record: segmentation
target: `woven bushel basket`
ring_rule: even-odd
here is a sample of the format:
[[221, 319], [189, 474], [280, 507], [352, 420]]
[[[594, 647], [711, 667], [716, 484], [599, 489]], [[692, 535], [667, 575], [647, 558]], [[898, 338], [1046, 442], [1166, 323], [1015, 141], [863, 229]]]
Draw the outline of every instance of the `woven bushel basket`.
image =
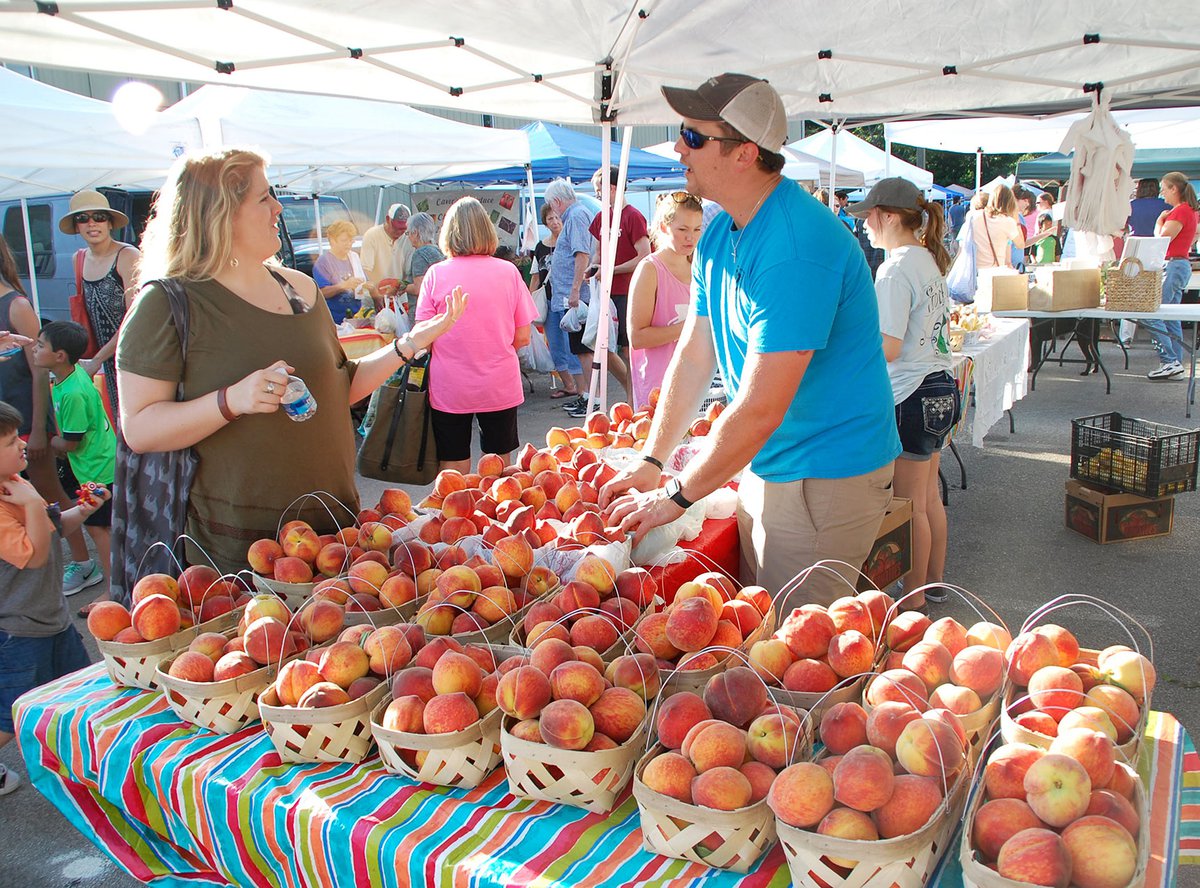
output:
[[398, 607], [392, 608], [384, 608], [373, 611], [360, 611], [346, 612], [344, 616], [344, 626], [348, 627], [360, 625], [368, 625], [374, 628], [395, 625], [402, 622], [410, 622], [425, 597], [421, 597]]
[[[728, 653], [716, 666], [705, 669], [690, 670], [677, 668], [665, 674], [660, 695], [666, 697], [682, 692], [702, 693], [710, 678], [725, 671], [731, 664], [744, 666], [744, 661], [740, 659], [734, 660], [734, 654]], [[745, 652], [756, 642], [769, 636], [776, 629], [776, 616], [773, 608], [744, 640], [737, 650]], [[690, 655], [685, 653], [678, 659], [682, 662]], [[777, 702], [785, 702], [781, 697]]]
[[649, 718], [648, 713], [633, 735], [617, 748], [590, 752], [566, 750], [513, 737], [508, 731], [515, 721], [506, 715], [501, 724], [501, 749], [511, 793], [515, 796], [536, 799], [584, 808], [595, 813], [608, 813], [615, 805], [616, 799], [629, 782], [638, 759], [645, 747]]
[[122, 686], [153, 690], [158, 688], [158, 667], [160, 663], [174, 659], [176, 655], [185, 650], [198, 635], [208, 632], [221, 633], [236, 626], [243, 610], [239, 608], [203, 623], [189, 627], [164, 638], [133, 644], [126, 644], [97, 640], [97, 646], [104, 660], [107, 671], [113, 683]]
[[[795, 885], [825, 884], [831, 888], [922, 888], [950, 845], [959, 823], [970, 786], [970, 769], [964, 766], [941, 805], [925, 825], [913, 833], [889, 839], [853, 840], [824, 835], [777, 822], [778, 835]], [[831, 859], [855, 863], [847, 869], [832, 863]]]
[[[1153, 312], [1161, 308], [1163, 271], [1145, 271], [1139, 259], [1131, 257], [1122, 261], [1119, 267], [1109, 267], [1104, 270], [1103, 277], [1105, 296], [1105, 310], [1112, 311]], [[1126, 274], [1126, 270], [1137, 268], [1137, 273], [1132, 275]]]
[[259, 721], [258, 696], [274, 680], [280, 667], [272, 664], [235, 678], [211, 682], [192, 682], [168, 675], [173, 658], [159, 663], [156, 679], [169, 706], [184, 721], [220, 734], [232, 734], [249, 724]]
[[312, 596], [316, 583], [289, 583], [254, 574], [254, 582], [260, 592], [273, 593], [284, 601], [291, 610], [295, 611], [306, 603]]
[[[968, 744], [968, 765], [973, 767], [992, 732], [997, 717], [1001, 710], [1001, 704], [1004, 698], [1008, 679], [1004, 679], [1002, 686], [988, 698], [979, 709], [964, 715], [952, 713], [967, 736]], [[875, 707], [866, 701], [867, 687], [863, 687], [862, 706], [869, 716]]]
[[[984, 802], [985, 792], [981, 781], [970, 800], [963, 823], [962, 835], [959, 847], [959, 858], [962, 869], [964, 888], [1028, 888], [1029, 883], [1003, 877], [980, 860], [970, 846], [975, 816]], [[1132, 879], [1121, 888], [1140, 888], [1144, 885], [1150, 850], [1148, 835], [1150, 821], [1145, 791], [1140, 778], [1137, 780], [1133, 805], [1139, 816], [1140, 829], [1137, 839], [1137, 865]]]
[[[555, 586], [543, 595], [531, 600], [524, 606], [518, 609], [511, 614], [482, 630], [470, 632], [453, 634], [449, 636], [461, 644], [484, 644], [492, 646], [504, 646], [512, 644], [510, 640], [514, 632], [520, 625], [525, 615], [535, 602], [549, 599], [558, 592], [561, 586]], [[438, 636], [430, 635], [428, 640]]]
[[370, 751], [373, 741], [371, 729], [371, 712], [389, 695], [389, 684], [381, 681], [378, 686], [359, 698], [342, 705], [322, 708], [301, 708], [280, 705], [274, 686], [267, 688], [259, 697], [259, 710], [265, 728], [283, 762], [361, 762]]
[[[603, 651], [598, 651], [603, 662], [609, 664], [618, 657], [623, 655], [637, 652], [634, 645], [636, 625], [636, 620], [633, 627], [620, 634], [618, 641]], [[508, 641], [510, 645], [528, 648], [524, 624], [519, 622], [511, 631]], [[638, 622], [647, 615], [658, 612], [662, 607], [663, 601], [656, 597], [638, 617]], [[608, 617], [611, 623], [616, 624], [615, 617], [597, 610], [592, 610], [588, 615]]]
[[633, 794], [638, 804], [644, 848], [651, 852], [716, 868], [745, 873], [774, 842], [777, 834], [775, 817], [764, 800], [734, 811], [722, 811], [686, 803], [659, 793], [645, 785], [641, 777], [650, 760], [666, 750], [660, 743], [656, 745], [639, 760], [634, 776]]

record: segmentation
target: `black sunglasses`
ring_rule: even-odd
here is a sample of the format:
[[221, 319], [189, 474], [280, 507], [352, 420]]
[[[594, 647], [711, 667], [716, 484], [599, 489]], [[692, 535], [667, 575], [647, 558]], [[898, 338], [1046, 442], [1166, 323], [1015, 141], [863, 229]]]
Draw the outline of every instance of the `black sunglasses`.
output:
[[706, 135], [684, 125], [680, 125], [680, 136], [688, 148], [694, 150], [702, 148], [707, 141], [728, 142], [742, 144], [750, 141], [744, 138], [724, 137]]
[[87, 223], [89, 220], [97, 223], [112, 222], [112, 217], [110, 213], [102, 211], [94, 212], [82, 212], [74, 214], [73, 221], [76, 225]]

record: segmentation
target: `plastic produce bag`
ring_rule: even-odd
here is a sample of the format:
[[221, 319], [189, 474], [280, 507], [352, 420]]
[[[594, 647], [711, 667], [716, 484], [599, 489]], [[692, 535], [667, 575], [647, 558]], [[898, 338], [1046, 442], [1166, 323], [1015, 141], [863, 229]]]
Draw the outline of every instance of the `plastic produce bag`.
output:
[[690, 506], [678, 519], [665, 525], [650, 530], [631, 552], [631, 560], [635, 565], [644, 566], [659, 565], [681, 560], [686, 557], [680, 550], [677, 555], [674, 551], [678, 542], [694, 539], [701, 531], [706, 515], [706, 502], [708, 496]]
[[977, 266], [976, 247], [972, 232], [973, 219], [960, 230], [959, 238], [960, 250], [946, 276], [947, 286], [953, 302], [969, 304], [974, 302], [977, 286]]
[[531, 332], [530, 344], [518, 351], [518, 355], [522, 369], [530, 372], [543, 373], [553, 372], [555, 368], [544, 334], [535, 328]]
[[[593, 297], [588, 307], [587, 322], [583, 332], [582, 341], [585, 347], [594, 350], [598, 335], [600, 320], [600, 306], [601, 300], [597, 294], [593, 293]], [[608, 341], [610, 349], [614, 348], [617, 342], [617, 316], [615, 306], [609, 301], [609, 336]]]

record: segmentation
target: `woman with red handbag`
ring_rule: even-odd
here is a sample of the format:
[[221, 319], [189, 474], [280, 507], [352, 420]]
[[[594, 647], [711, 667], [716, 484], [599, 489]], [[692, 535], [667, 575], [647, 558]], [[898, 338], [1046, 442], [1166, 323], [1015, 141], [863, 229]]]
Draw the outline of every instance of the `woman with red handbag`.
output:
[[126, 311], [136, 293], [135, 272], [140, 253], [136, 247], [113, 239], [113, 232], [127, 226], [130, 220], [126, 214], [111, 208], [107, 198], [97, 190], [83, 190], [73, 196], [67, 214], [59, 220], [59, 229], [67, 234], [79, 234], [87, 245], [75, 254], [76, 295], [71, 300], [71, 318], [89, 330], [91, 342], [81, 364], [91, 377], [103, 367], [111, 420], [120, 434], [115, 358], [118, 332]]

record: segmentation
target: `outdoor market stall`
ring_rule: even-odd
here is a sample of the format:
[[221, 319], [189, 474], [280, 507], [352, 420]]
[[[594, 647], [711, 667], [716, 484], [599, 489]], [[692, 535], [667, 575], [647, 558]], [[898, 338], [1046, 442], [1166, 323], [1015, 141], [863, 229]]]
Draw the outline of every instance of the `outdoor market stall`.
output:
[[[977, 341], [964, 345], [954, 358], [953, 370], [963, 395], [963, 418], [955, 432], [956, 436], [969, 428], [972, 445], [983, 448], [985, 435], [1026, 393], [1029, 356], [1029, 325], [1018, 320], [994, 315], [989, 329], [985, 330]], [[967, 397], [973, 391], [973, 399]]]

